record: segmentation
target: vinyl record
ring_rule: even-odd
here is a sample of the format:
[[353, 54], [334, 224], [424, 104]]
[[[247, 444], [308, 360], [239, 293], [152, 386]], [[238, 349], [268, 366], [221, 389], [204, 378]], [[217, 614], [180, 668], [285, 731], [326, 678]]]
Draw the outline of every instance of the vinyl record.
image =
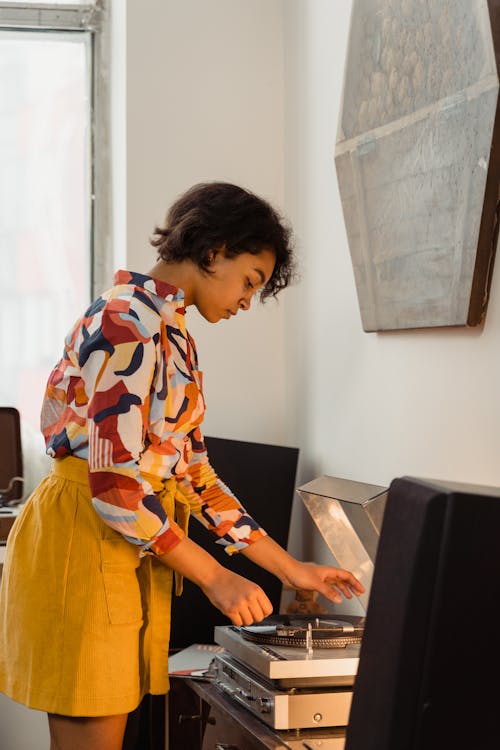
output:
[[341, 618], [325, 617], [318, 617], [307, 615], [276, 615], [266, 619], [260, 623], [248, 626], [243, 626], [238, 629], [244, 639], [260, 644], [298, 648], [304, 648], [309, 645], [313, 648], [343, 648], [349, 645], [360, 644], [362, 636], [365, 618], [345, 615]]

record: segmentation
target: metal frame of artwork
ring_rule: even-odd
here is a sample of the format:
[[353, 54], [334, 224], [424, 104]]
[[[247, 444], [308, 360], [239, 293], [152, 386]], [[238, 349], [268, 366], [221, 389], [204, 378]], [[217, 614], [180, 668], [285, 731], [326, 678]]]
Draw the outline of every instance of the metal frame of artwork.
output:
[[335, 163], [363, 327], [365, 331], [374, 331], [451, 326], [476, 326], [482, 322], [486, 313], [498, 234], [500, 171], [500, 121], [499, 98], [500, 40], [500, 0], [353, 0], [349, 40], [335, 154]]

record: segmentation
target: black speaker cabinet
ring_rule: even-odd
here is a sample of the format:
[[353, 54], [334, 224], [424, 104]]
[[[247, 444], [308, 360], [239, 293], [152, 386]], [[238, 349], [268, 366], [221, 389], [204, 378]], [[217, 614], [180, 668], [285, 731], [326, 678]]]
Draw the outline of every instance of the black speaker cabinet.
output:
[[[295, 487], [298, 452], [296, 448], [204, 436], [211, 465], [248, 511], [273, 539], [286, 549]], [[208, 601], [199, 588], [185, 579], [182, 597], [173, 596], [170, 647], [174, 649], [184, 648], [194, 643], [213, 643], [214, 625], [227, 625], [230, 621]], [[270, 598], [276, 613], [279, 608], [282, 584], [273, 576], [239, 554], [228, 557], [220, 545], [215, 544], [214, 538], [197, 520], [192, 518], [189, 527], [189, 535], [195, 542], [209, 551], [221, 564], [258, 583]]]
[[393, 480], [390, 486], [377, 553], [365, 628], [344, 750], [488, 750], [500, 747], [500, 720], [498, 680], [500, 673], [500, 489], [406, 478]]

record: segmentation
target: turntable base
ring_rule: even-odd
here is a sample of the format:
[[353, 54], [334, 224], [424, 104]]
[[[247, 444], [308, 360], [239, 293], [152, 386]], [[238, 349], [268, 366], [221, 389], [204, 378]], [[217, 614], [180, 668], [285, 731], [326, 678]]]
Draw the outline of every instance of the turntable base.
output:
[[359, 661], [359, 644], [350, 645], [340, 648], [314, 648], [311, 654], [306, 648], [282, 647], [255, 643], [242, 637], [241, 629], [231, 626], [216, 626], [214, 633], [215, 642], [225, 648], [238, 662], [242, 663], [267, 680], [272, 680], [278, 688], [340, 687], [353, 685]]
[[317, 687], [299, 690], [295, 688], [287, 690], [281, 689], [257, 676], [226, 654], [216, 654], [212, 663], [217, 687], [227, 693], [229, 697], [243, 706], [264, 722], [275, 729], [307, 729], [339, 727], [345, 727], [348, 723], [353, 691], [350, 687], [329, 687], [321, 689]]

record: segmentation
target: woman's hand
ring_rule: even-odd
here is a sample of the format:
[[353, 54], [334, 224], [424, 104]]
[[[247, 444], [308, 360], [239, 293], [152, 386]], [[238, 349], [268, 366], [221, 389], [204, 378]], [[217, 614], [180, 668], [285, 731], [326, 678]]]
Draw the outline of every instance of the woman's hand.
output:
[[184, 537], [173, 549], [157, 557], [161, 563], [177, 571], [200, 587], [203, 592], [213, 604], [237, 626], [248, 625], [260, 621], [272, 613], [272, 605], [264, 591], [255, 583], [246, 579], [222, 566], [207, 552], [188, 537]]
[[317, 591], [334, 603], [341, 603], [342, 595], [348, 599], [362, 594], [365, 590], [361, 583], [348, 571], [337, 567], [300, 562], [295, 559], [293, 564], [288, 567], [287, 574], [284, 584], [290, 588]]
[[223, 567], [211, 581], [201, 584], [201, 588], [212, 604], [231, 620], [232, 624], [236, 626], [247, 625], [260, 621], [271, 614], [273, 609], [270, 601], [264, 591], [255, 583]]
[[242, 552], [245, 556], [280, 579], [285, 586], [290, 588], [317, 591], [334, 603], [340, 603], [342, 599], [342, 594], [349, 599], [354, 595], [358, 596], [366, 590], [350, 571], [335, 567], [301, 562], [293, 557], [268, 536], [246, 547]]

